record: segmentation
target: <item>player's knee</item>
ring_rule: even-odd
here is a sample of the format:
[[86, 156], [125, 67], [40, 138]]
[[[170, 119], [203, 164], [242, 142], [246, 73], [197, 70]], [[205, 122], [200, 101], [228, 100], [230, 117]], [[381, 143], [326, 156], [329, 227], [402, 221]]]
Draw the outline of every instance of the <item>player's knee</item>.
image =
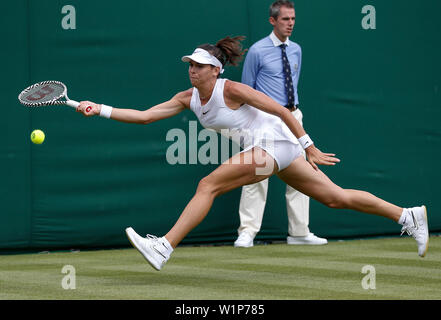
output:
[[204, 193], [216, 196], [217, 194], [216, 190], [217, 190], [216, 186], [211, 179], [207, 176], [200, 180], [197, 189], [196, 193]]
[[331, 197], [324, 203], [324, 204], [330, 208], [339, 209], [344, 209], [348, 207], [348, 202], [344, 195], [336, 195]]

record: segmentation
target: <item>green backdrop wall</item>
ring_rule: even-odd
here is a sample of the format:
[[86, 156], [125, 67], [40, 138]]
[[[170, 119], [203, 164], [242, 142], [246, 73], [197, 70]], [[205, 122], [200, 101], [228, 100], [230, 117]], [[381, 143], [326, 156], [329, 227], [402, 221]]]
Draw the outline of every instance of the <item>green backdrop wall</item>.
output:
[[[2, 39], [0, 94], [2, 135], [0, 151], [0, 250], [94, 247], [128, 245], [124, 232], [124, 227], [131, 226], [141, 233], [163, 234], [168, 231], [194, 193], [199, 181], [217, 165], [187, 164], [170, 165], [166, 160], [166, 150], [173, 143], [166, 140], [167, 132], [174, 127], [189, 132], [189, 121], [196, 119], [190, 111], [147, 126], [120, 123], [99, 118], [83, 118], [68, 107], [26, 108], [17, 103], [17, 95], [26, 86], [42, 80], [60, 80], [68, 85], [70, 98], [77, 100], [91, 100], [115, 106], [143, 109], [169, 99], [177, 92], [189, 88], [186, 65], [179, 60], [201, 43], [213, 43], [227, 35], [245, 35], [244, 48], [272, 32], [268, 17], [269, 0], [182, 1], [20, 0], [0, 3], [0, 30]], [[338, 166], [322, 168], [336, 183], [346, 188], [363, 189], [401, 206], [428, 205], [431, 232], [441, 232], [440, 168], [441, 144], [441, 62], [440, 21], [441, 4], [439, 0], [410, 1], [296, 0], [297, 20], [292, 39], [303, 47], [303, 62], [299, 90], [305, 128], [322, 151], [334, 152], [343, 160]], [[399, 226], [385, 219], [346, 210], [336, 211], [311, 200], [310, 227], [312, 232], [330, 239], [398, 234]], [[206, 219], [187, 236], [183, 243], [232, 242], [237, 235], [240, 189], [219, 197]], [[262, 229], [256, 239], [284, 239], [287, 234], [285, 184], [272, 177]], [[361, 23], [365, 4], [376, 8], [376, 28], [365, 30]], [[75, 29], [63, 29], [62, 21], [68, 15], [61, 10], [67, 5], [75, 7]], [[30, 132], [37, 128], [46, 131], [46, 142], [41, 145], [33, 145], [29, 138]], [[240, 81], [241, 69], [229, 67], [223, 76]]]

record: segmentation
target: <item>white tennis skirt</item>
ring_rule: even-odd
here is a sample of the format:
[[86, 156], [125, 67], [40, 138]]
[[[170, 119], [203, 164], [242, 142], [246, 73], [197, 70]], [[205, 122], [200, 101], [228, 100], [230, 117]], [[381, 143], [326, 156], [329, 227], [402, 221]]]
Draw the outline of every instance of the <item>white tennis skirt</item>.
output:
[[242, 152], [246, 152], [250, 150], [255, 147], [258, 147], [262, 149], [268, 154], [276, 161], [278, 168], [278, 172], [279, 172], [286, 168], [298, 157], [302, 155], [303, 150], [301, 146], [293, 141], [285, 140], [281, 140], [277, 141], [261, 141], [258, 143], [245, 148]]

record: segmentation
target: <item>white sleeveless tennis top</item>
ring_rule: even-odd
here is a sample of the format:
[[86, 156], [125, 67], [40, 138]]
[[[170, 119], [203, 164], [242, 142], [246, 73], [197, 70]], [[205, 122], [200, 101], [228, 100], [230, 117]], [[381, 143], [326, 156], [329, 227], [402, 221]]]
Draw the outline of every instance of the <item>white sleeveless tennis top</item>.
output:
[[217, 79], [216, 83], [209, 101], [202, 107], [199, 94], [198, 89], [194, 87], [190, 103], [190, 107], [197, 117], [203, 127], [208, 129], [212, 129], [239, 144], [244, 152], [255, 146], [262, 148], [274, 158], [278, 165], [279, 171], [284, 169], [296, 158], [301, 154], [302, 149], [296, 140], [294, 135], [280, 118], [245, 104], [236, 110], [231, 109], [225, 104], [224, 97], [224, 86], [227, 79]]

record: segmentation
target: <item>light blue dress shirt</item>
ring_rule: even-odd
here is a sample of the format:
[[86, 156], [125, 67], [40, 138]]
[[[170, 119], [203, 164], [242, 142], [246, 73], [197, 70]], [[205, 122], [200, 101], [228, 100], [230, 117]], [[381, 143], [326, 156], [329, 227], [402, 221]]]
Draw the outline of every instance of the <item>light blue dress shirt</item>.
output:
[[[283, 69], [281, 48], [278, 47], [283, 43], [273, 33], [252, 45], [248, 52], [244, 63], [242, 75], [242, 83], [246, 84], [259, 91], [264, 93], [283, 106], [287, 105], [288, 99], [285, 90], [285, 83]], [[286, 51], [290, 63], [293, 83], [295, 94], [295, 105], [299, 104], [297, 89], [301, 67], [301, 48], [298, 44], [287, 39], [284, 43], [287, 44]]]

